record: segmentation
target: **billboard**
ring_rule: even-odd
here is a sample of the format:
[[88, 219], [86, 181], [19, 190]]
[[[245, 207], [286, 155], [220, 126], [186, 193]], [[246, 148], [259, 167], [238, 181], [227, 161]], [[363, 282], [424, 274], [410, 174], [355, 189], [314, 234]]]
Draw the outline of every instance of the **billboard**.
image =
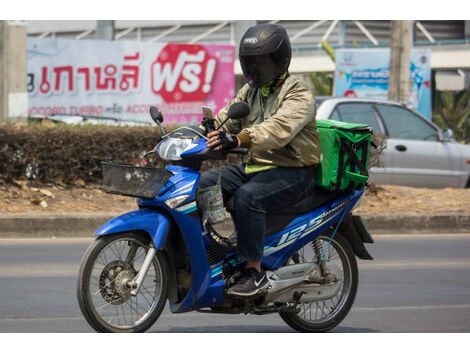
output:
[[58, 114], [71, 115], [104, 116], [139, 122], [149, 122], [148, 112], [150, 105], [158, 105], [164, 116], [166, 122], [177, 123], [195, 123], [201, 120], [201, 109], [203, 105], [212, 107], [214, 111], [220, 110], [234, 95], [234, 47], [230, 45], [177, 44], [115, 41], [28, 38], [28, 74], [29, 116]]
[[[388, 91], [388, 82], [390, 66], [390, 49], [338, 49], [336, 55], [336, 65], [334, 95], [352, 97], [386, 100]], [[431, 64], [430, 66], [431, 52], [429, 49], [412, 49], [410, 55], [410, 89], [409, 102], [408, 106], [421, 114], [426, 118], [431, 119]]]

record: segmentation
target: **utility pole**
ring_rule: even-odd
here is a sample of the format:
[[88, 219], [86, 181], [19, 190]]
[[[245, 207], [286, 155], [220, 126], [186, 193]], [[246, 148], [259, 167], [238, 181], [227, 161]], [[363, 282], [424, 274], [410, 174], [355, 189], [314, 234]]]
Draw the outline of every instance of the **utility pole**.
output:
[[25, 21], [8, 21], [2, 20], [0, 23], [0, 120], [9, 118], [26, 117], [28, 113], [27, 76], [27, 33]]
[[391, 43], [390, 70], [388, 86], [388, 99], [390, 100], [408, 104], [410, 87], [410, 53], [413, 41], [412, 42], [413, 34], [413, 21], [391, 21], [392, 28], [391, 35], [392, 36]]

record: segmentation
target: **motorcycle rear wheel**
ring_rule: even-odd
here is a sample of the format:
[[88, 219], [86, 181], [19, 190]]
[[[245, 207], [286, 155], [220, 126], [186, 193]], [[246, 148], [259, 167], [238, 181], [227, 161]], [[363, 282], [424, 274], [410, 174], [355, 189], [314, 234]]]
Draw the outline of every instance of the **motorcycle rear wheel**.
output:
[[167, 271], [166, 262], [161, 254], [157, 252], [136, 296], [130, 295], [130, 289], [125, 284], [126, 280], [132, 280], [139, 270], [150, 244], [150, 240], [146, 235], [135, 233], [125, 233], [121, 234], [99, 237], [90, 245], [83, 257], [80, 266], [77, 289], [77, 296], [80, 308], [85, 318], [92, 328], [98, 332], [144, 332], [152, 326], [161, 314], [167, 299]]
[[[329, 300], [298, 304], [301, 310], [299, 313], [287, 312], [279, 313], [282, 319], [292, 328], [300, 332], [325, 332], [330, 330], [337, 326], [348, 314], [354, 302], [357, 291], [358, 283], [358, 273], [357, 262], [353, 250], [341, 233], [337, 233], [332, 240], [330, 245], [327, 250], [327, 243], [330, 239], [325, 236], [320, 236], [319, 239], [325, 252], [325, 258], [330, 265], [335, 262], [336, 267], [342, 266], [339, 271], [343, 273], [342, 282], [342, 286], [337, 296]], [[316, 256], [311, 248], [313, 243], [309, 243], [298, 251], [300, 262], [312, 262], [316, 260]], [[337, 257], [331, 254], [336, 251]], [[310, 251], [310, 259], [306, 251]], [[315, 311], [312, 315], [312, 305]], [[301, 259], [305, 256], [305, 260]]]

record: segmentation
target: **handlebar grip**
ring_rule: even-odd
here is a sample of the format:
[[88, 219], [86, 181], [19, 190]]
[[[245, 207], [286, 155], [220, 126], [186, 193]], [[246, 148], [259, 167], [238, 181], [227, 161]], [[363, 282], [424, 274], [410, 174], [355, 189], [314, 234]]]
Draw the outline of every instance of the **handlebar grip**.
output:
[[233, 148], [228, 151], [228, 153], [234, 154], [238, 154], [243, 155], [248, 154], [249, 150], [248, 148]]

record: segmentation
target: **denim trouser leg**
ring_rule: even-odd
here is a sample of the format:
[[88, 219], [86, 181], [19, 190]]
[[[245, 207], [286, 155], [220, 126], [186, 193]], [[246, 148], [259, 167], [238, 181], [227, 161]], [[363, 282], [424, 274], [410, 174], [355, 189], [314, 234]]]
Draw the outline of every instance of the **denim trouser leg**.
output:
[[[221, 185], [225, 203], [233, 197], [234, 212], [233, 216], [238, 237], [237, 251], [239, 262], [252, 261], [260, 261], [263, 255], [266, 213], [280, 210], [298, 201], [313, 189], [314, 167], [298, 168], [276, 168], [252, 174], [245, 174], [242, 165], [232, 165], [222, 168]], [[202, 175], [198, 186], [203, 188], [216, 184], [218, 176], [218, 171], [212, 171]]]

